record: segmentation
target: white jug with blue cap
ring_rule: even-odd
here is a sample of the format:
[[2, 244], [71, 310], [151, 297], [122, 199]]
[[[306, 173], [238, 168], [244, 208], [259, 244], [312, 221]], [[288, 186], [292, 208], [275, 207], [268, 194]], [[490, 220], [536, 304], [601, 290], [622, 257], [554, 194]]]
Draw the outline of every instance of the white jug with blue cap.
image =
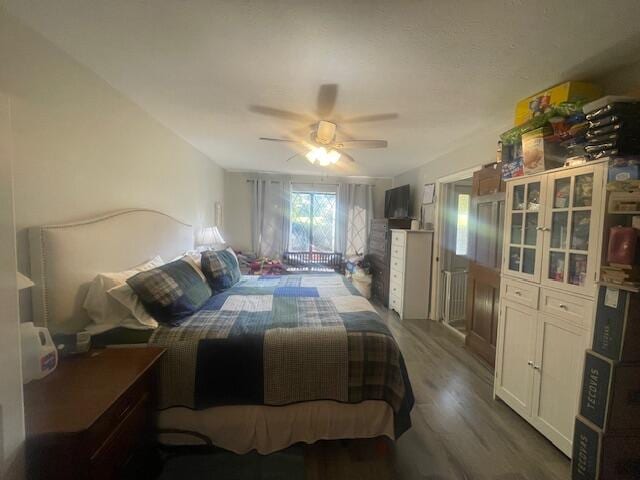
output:
[[41, 327], [37, 327], [31, 322], [26, 322], [20, 324], [21, 336], [23, 384], [26, 384], [33, 380], [41, 379], [52, 372], [56, 367], [58, 363], [58, 353], [47, 328]]

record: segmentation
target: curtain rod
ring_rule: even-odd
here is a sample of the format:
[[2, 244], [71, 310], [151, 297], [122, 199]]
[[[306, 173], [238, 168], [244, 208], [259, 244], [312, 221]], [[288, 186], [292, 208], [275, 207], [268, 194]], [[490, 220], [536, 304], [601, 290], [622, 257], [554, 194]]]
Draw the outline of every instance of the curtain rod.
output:
[[[317, 185], [338, 186], [341, 184], [339, 183], [333, 183], [303, 182], [291, 181], [292, 184], [303, 185], [309, 185], [313, 186]], [[374, 184], [362, 183], [342, 182], [348, 184], [363, 185], [367, 185], [373, 187], [377, 186]], [[282, 180], [272, 179], [270, 181], [273, 183], [280, 183]], [[246, 179], [246, 182], [254, 182], [259, 179]]]

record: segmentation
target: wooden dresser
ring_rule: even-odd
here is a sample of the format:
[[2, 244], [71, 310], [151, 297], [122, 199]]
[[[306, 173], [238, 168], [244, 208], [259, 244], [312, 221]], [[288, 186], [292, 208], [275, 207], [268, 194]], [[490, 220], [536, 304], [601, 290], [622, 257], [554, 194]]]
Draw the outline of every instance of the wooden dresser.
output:
[[53, 373], [41, 380], [31, 382], [24, 388], [27, 468], [29, 479], [90, 479], [94, 480], [127, 478], [123, 472], [132, 455], [151, 440], [155, 382], [155, 368], [165, 349], [160, 348], [115, 348], [92, 351], [84, 355], [63, 360]]
[[433, 232], [422, 230], [406, 230], [392, 229], [390, 277], [389, 290], [389, 308], [397, 312], [401, 319], [427, 319], [429, 315], [430, 302], [431, 268], [433, 241]]
[[371, 224], [367, 259], [370, 265], [370, 269], [372, 276], [372, 299], [376, 299], [386, 307], [388, 307], [391, 242], [390, 228], [409, 229], [411, 225], [411, 219], [392, 219], [380, 218], [371, 220]]

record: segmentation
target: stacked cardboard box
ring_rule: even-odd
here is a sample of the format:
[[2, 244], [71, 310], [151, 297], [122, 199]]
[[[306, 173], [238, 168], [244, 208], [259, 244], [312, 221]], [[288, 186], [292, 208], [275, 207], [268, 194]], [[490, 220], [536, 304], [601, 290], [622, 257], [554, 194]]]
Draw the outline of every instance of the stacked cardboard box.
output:
[[628, 480], [640, 478], [640, 293], [610, 287], [601, 286], [599, 294], [593, 344], [586, 354], [579, 412], [575, 424], [572, 463], [572, 478], [583, 480]]

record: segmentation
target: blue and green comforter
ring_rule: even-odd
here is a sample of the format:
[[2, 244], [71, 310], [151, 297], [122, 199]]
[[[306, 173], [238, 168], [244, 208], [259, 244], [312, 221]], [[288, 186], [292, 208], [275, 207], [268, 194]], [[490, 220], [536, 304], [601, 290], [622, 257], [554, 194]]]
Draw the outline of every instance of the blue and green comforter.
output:
[[149, 343], [167, 348], [161, 367], [160, 408], [182, 406], [199, 409], [220, 405], [285, 405], [299, 402], [321, 400], [356, 403], [366, 400], [384, 400], [394, 409], [396, 437], [411, 426], [409, 415], [414, 400], [404, 361], [398, 346], [386, 325], [368, 301], [358, 293], [348, 280], [338, 274], [263, 276], [246, 276], [231, 288], [210, 298], [203, 308], [176, 327], [160, 326], [151, 337]]

